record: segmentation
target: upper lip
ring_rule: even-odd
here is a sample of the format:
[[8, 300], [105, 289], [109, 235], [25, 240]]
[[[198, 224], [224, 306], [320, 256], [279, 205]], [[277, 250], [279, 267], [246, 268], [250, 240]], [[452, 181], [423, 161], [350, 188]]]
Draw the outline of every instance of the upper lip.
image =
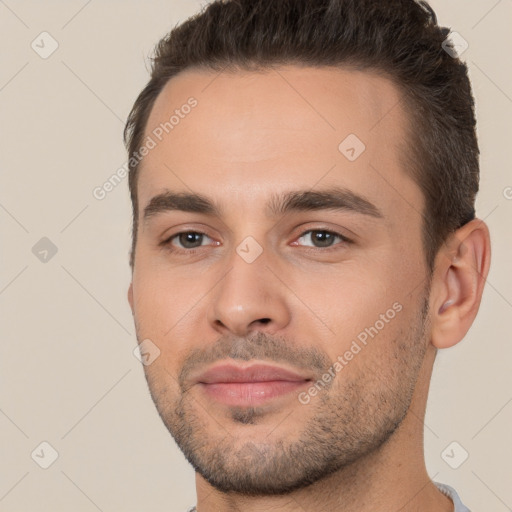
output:
[[244, 367], [237, 365], [224, 363], [212, 366], [200, 375], [194, 380], [198, 383], [204, 383], [208, 384], [215, 383], [254, 382], [277, 381], [304, 381], [311, 380], [311, 376], [306, 376], [291, 370], [272, 365], [264, 364], [255, 364]]

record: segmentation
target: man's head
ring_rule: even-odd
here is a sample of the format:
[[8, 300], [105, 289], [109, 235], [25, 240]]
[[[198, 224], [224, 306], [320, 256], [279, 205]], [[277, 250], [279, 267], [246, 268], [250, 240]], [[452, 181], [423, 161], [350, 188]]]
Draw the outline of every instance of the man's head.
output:
[[[164, 422], [197, 472], [216, 489], [256, 495], [285, 493], [308, 485], [362, 462], [388, 457], [389, 439], [399, 439], [410, 453], [418, 455], [426, 396], [436, 348], [451, 346], [462, 338], [476, 315], [488, 266], [488, 235], [484, 224], [471, 218], [478, 185], [478, 156], [471, 94], [465, 67], [440, 47], [448, 31], [438, 28], [426, 6], [409, 1], [240, 1], [212, 3], [201, 15], [183, 24], [159, 44], [151, 81], [136, 101], [126, 129], [131, 154], [145, 145], [144, 158], [131, 161], [130, 182], [134, 211], [133, 279], [129, 294], [139, 341], [158, 346], [161, 355], [144, 368], [153, 399]], [[233, 377], [268, 380], [274, 374], [274, 384], [232, 384]], [[255, 368], [256, 363], [278, 366], [278, 370]], [[238, 367], [230, 371], [213, 367], [225, 363]]]

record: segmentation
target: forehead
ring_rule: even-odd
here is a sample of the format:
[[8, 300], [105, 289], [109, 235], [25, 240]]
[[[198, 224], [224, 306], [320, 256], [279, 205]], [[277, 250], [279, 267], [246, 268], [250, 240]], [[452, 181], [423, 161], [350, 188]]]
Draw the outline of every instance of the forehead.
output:
[[325, 186], [331, 184], [359, 190], [367, 196], [380, 196], [389, 208], [403, 207], [404, 196], [419, 205], [422, 201], [421, 193], [406, 173], [400, 161], [400, 144], [406, 144], [407, 116], [404, 111], [399, 91], [392, 81], [374, 72], [343, 69], [284, 66], [261, 72], [216, 72], [194, 69], [182, 72], [168, 82], [155, 101], [146, 126], [145, 137], [153, 140], [154, 146], [141, 161], [138, 192], [141, 209], [155, 195], [167, 189], [182, 191], [189, 189], [222, 201], [225, 197], [239, 209], [246, 206], [249, 198], [258, 204], [278, 189], [313, 188], [317, 184]]

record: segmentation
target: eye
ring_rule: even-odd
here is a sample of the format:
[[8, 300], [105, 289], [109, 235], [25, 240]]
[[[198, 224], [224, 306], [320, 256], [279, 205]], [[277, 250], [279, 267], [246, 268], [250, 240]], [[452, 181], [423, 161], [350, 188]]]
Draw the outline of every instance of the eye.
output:
[[[337, 244], [334, 242], [338, 241], [342, 244], [347, 244], [352, 242], [348, 238], [341, 234], [330, 230], [316, 229], [318, 230], [310, 230], [303, 232], [296, 242], [290, 244], [295, 246], [300, 245], [317, 249], [335, 249]], [[192, 254], [201, 247], [209, 245], [206, 239], [213, 240], [204, 233], [196, 231], [184, 231], [175, 234], [165, 240], [160, 244], [172, 252], [180, 252]], [[219, 241], [215, 243], [210, 245], [220, 245]], [[306, 243], [309, 239], [310, 244]]]
[[[204, 239], [207, 238], [211, 240], [206, 234], [200, 232], [192, 231], [185, 231], [175, 234], [166, 240], [161, 244], [168, 247], [172, 250], [176, 249], [179, 250], [189, 250], [186, 252], [194, 252], [192, 250], [207, 244], [203, 244]], [[172, 242], [176, 239], [177, 246]]]
[[[308, 240], [308, 239], [312, 241], [312, 245], [304, 244], [306, 247], [323, 248], [329, 248], [333, 247], [335, 240], [338, 239], [342, 242], [347, 243], [352, 242], [347, 238], [339, 233], [327, 230], [318, 230], [309, 230], [303, 233], [302, 234], [298, 241], [304, 240]], [[292, 245], [298, 245], [295, 241]]]

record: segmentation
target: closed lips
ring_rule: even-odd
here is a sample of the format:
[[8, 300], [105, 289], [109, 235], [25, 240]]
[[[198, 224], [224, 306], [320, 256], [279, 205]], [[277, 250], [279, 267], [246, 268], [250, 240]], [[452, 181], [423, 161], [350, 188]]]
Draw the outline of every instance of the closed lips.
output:
[[213, 367], [202, 373], [196, 380], [197, 383], [207, 384], [218, 383], [245, 383], [258, 382], [281, 381], [299, 382], [312, 380], [311, 375], [302, 375], [296, 372], [281, 367], [259, 364], [244, 368], [243, 367], [226, 364], [222, 364]]

